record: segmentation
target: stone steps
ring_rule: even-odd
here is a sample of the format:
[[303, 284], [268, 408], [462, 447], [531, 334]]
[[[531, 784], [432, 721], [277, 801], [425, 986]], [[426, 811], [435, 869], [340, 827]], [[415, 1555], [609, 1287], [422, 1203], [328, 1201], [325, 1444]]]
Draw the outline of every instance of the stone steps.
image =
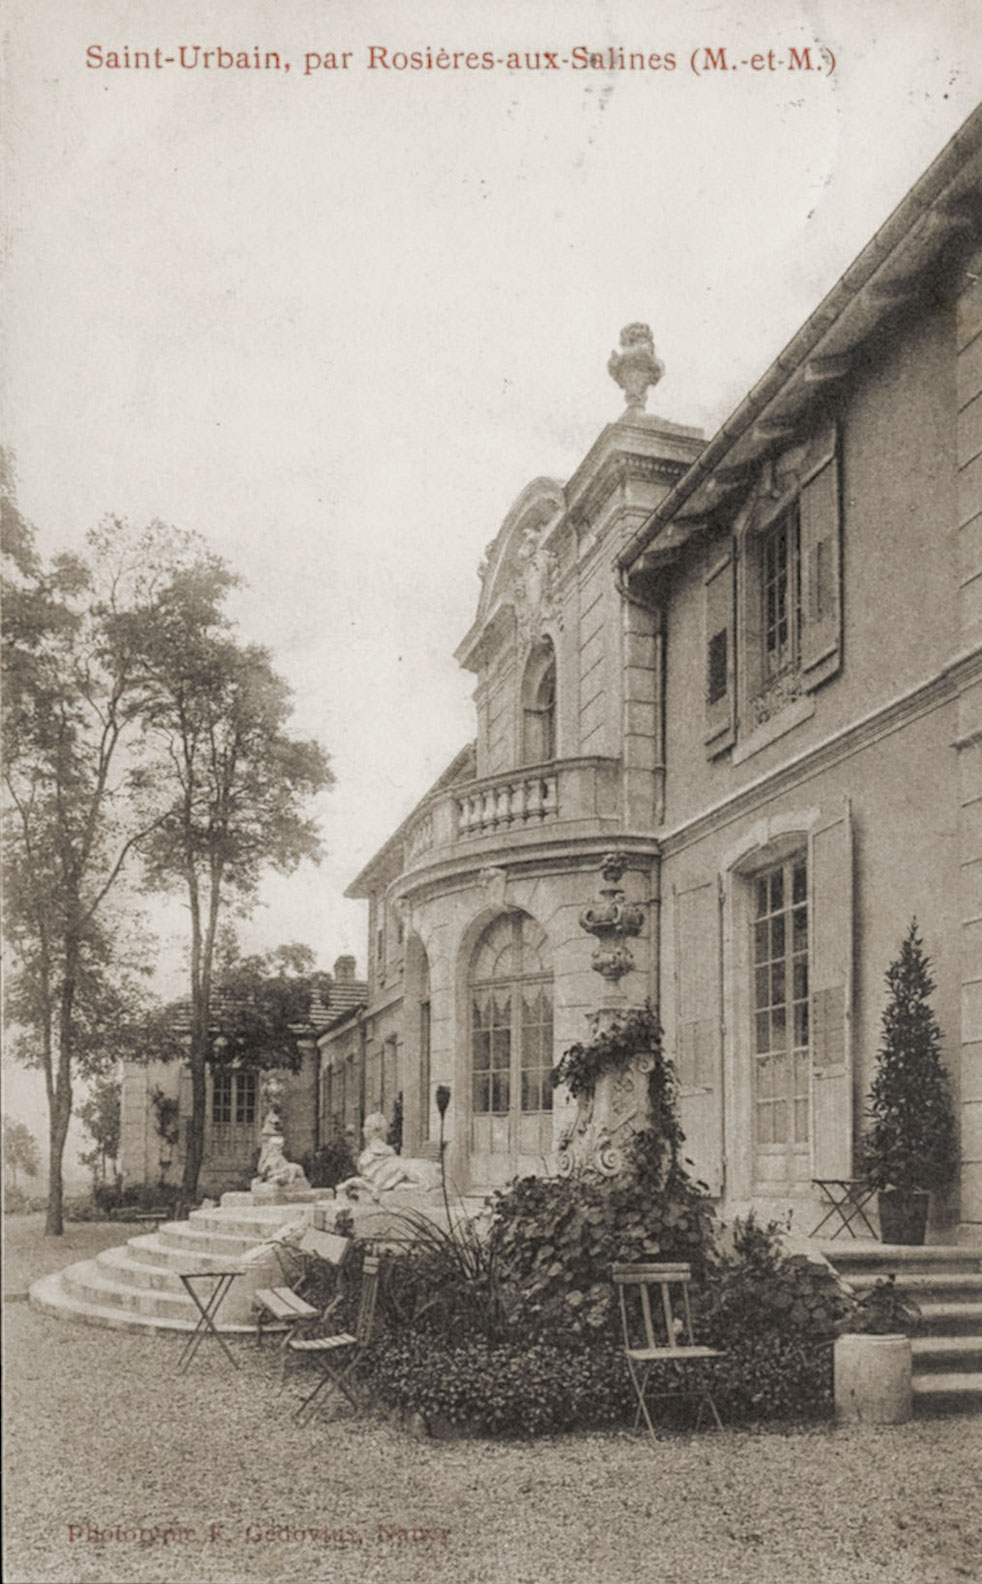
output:
[[[312, 1220], [313, 1205], [300, 1206], [295, 1200], [256, 1206], [249, 1195], [226, 1195], [220, 1208], [193, 1212], [186, 1222], [165, 1222], [153, 1233], [143, 1233], [33, 1284], [29, 1301], [43, 1311], [90, 1324], [134, 1331], [190, 1331], [197, 1322], [198, 1312], [180, 1280], [180, 1274], [238, 1269], [243, 1256], [271, 1238], [279, 1227], [299, 1219]], [[252, 1295], [257, 1288], [283, 1279], [273, 1246], [259, 1264], [250, 1263], [231, 1286], [217, 1317], [217, 1328], [224, 1333], [251, 1333]]]
[[963, 1245], [908, 1246], [879, 1244], [858, 1239], [847, 1245], [838, 1240], [821, 1248], [843, 1278], [859, 1296], [892, 1274], [898, 1289], [918, 1303], [922, 1320], [912, 1340], [913, 1386], [915, 1412], [962, 1411], [982, 1413], [982, 1249]]

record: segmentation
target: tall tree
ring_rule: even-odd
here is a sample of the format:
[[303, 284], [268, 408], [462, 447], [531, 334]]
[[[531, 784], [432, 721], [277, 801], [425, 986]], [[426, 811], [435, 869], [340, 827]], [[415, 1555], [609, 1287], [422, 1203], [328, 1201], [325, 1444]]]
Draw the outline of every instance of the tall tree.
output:
[[227, 910], [249, 911], [265, 871], [291, 872], [303, 859], [319, 860], [320, 844], [309, 801], [333, 781], [324, 750], [316, 742], [289, 735], [290, 695], [265, 649], [238, 641], [224, 606], [233, 581], [221, 563], [213, 562], [176, 575], [165, 596], [124, 622], [119, 642], [139, 646], [143, 676], [142, 709], [149, 757], [139, 772], [148, 810], [162, 810], [141, 846], [149, 885], [182, 892], [188, 903], [191, 1021], [189, 1054], [192, 1107], [182, 1191], [185, 1204], [195, 1197], [203, 1152], [207, 1065], [213, 1053], [212, 992], [219, 927]]
[[194, 558], [193, 542], [157, 524], [137, 536], [113, 522], [89, 537], [88, 559], [59, 554], [46, 566], [36, 551], [33, 531], [17, 509], [9, 461], [0, 470], [0, 542], [5, 576], [4, 627], [2, 649], [5, 926], [15, 965], [7, 980], [7, 1015], [15, 1028], [14, 1053], [44, 1074], [49, 1114], [49, 1188], [46, 1233], [63, 1233], [63, 1159], [76, 1078], [107, 1072], [125, 1047], [141, 1013], [139, 934], [119, 902], [126, 865], [161, 814], [142, 810], [134, 794], [143, 784], [135, 772], [141, 744], [142, 670], [126, 613], [150, 608], [176, 565]]
[[16, 507], [8, 464], [3, 470], [0, 515], [6, 590], [3, 647], [4, 842], [7, 933], [17, 966], [8, 979], [8, 1013], [20, 1032], [17, 1053], [43, 1070], [49, 1108], [49, 1191], [46, 1233], [62, 1233], [62, 1165], [76, 1070], [97, 1070], [102, 1059], [97, 1036], [107, 998], [117, 1013], [121, 984], [112, 972], [113, 922], [109, 901], [136, 839], [125, 818], [126, 797], [117, 772], [132, 723], [130, 711], [133, 656], [106, 645], [91, 568], [75, 557], [58, 556], [45, 568], [35, 550], [33, 532]]

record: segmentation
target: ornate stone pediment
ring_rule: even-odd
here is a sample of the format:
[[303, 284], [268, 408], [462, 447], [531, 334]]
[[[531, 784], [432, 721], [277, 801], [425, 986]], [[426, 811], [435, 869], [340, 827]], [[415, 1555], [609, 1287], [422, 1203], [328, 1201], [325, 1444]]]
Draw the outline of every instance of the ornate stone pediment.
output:
[[555, 552], [544, 547], [544, 528], [526, 528], [516, 555], [517, 566], [513, 582], [514, 605], [519, 635], [524, 643], [534, 642], [543, 636], [546, 624], [560, 619], [556, 591], [558, 576], [558, 559]]

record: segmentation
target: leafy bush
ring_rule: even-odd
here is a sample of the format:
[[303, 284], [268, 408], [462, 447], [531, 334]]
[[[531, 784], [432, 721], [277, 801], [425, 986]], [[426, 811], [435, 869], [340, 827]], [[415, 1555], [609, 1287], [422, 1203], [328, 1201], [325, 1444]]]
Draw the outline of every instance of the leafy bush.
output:
[[883, 1335], [898, 1333], [907, 1334], [918, 1327], [921, 1319], [921, 1308], [914, 1299], [897, 1288], [895, 1274], [891, 1272], [887, 1278], [879, 1280], [855, 1304], [851, 1312], [844, 1320], [840, 1329], [855, 1333]]
[[333, 1187], [356, 1174], [356, 1165], [347, 1141], [342, 1137], [335, 1137], [326, 1144], [305, 1156], [301, 1163], [310, 1184], [313, 1188]]
[[736, 1220], [733, 1231], [734, 1255], [721, 1257], [697, 1299], [697, 1320], [700, 1336], [714, 1345], [729, 1348], [775, 1333], [794, 1341], [817, 1342], [833, 1339], [842, 1320], [852, 1313], [852, 1302], [832, 1269], [800, 1255], [789, 1255], [781, 1249], [779, 1228], [773, 1224], [761, 1228], [752, 1212], [744, 1221]]
[[528, 1436], [623, 1423], [633, 1417], [635, 1399], [623, 1353], [611, 1345], [571, 1350], [540, 1342], [531, 1347], [513, 1343], [489, 1347], [479, 1341], [441, 1345], [427, 1339], [409, 1336], [381, 1341], [372, 1349], [368, 1373], [374, 1390], [383, 1401], [408, 1413], [419, 1413], [429, 1422], [442, 1420], [480, 1433]]
[[616, 1313], [610, 1266], [617, 1262], [679, 1259], [690, 1263], [697, 1281], [716, 1259], [713, 1208], [706, 1192], [675, 1168], [661, 1184], [661, 1144], [651, 1132], [637, 1135], [630, 1172], [621, 1178], [522, 1179], [494, 1199], [491, 1238], [510, 1334], [525, 1340], [549, 1339], [581, 1343], [616, 1334]]
[[465, 1216], [450, 1219], [446, 1227], [417, 1212], [407, 1209], [394, 1218], [405, 1230], [407, 1246], [399, 1253], [389, 1253], [383, 1261], [379, 1313], [382, 1325], [395, 1332], [412, 1331], [428, 1335], [497, 1342], [503, 1338], [505, 1319], [498, 1286], [495, 1250], [486, 1233]]
[[770, 1331], [756, 1337], [744, 1335], [713, 1365], [712, 1392], [724, 1423], [742, 1420], [793, 1419], [828, 1417], [833, 1409], [833, 1355], [831, 1342], [810, 1342], [801, 1337]]
[[130, 1184], [124, 1187], [116, 1183], [97, 1183], [90, 1196], [65, 1204], [65, 1218], [74, 1221], [93, 1221], [125, 1216], [125, 1210], [148, 1211], [166, 1208], [171, 1214], [176, 1212], [178, 1188], [150, 1183]]
[[30, 1195], [23, 1189], [19, 1187], [10, 1187], [5, 1189], [3, 1197], [3, 1206], [4, 1214], [19, 1214], [45, 1210], [47, 1201], [43, 1196]]

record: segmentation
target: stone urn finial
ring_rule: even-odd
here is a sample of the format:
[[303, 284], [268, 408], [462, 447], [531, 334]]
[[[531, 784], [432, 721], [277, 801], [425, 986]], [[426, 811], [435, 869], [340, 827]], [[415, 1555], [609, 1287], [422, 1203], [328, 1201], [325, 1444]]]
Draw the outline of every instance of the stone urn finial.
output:
[[648, 390], [657, 384], [665, 373], [664, 366], [656, 355], [650, 327], [646, 323], [634, 322], [624, 327], [620, 334], [620, 350], [612, 352], [607, 365], [610, 375], [626, 394], [626, 413], [639, 413], [645, 410]]
[[592, 957], [593, 968], [614, 988], [622, 977], [633, 970], [635, 960], [625, 942], [627, 937], [637, 936], [643, 927], [644, 911], [639, 905], [627, 903], [619, 882], [628, 862], [625, 854], [614, 852], [603, 857], [601, 871], [605, 883], [599, 888], [602, 901], [583, 910], [580, 915], [580, 927], [597, 938], [597, 944]]

